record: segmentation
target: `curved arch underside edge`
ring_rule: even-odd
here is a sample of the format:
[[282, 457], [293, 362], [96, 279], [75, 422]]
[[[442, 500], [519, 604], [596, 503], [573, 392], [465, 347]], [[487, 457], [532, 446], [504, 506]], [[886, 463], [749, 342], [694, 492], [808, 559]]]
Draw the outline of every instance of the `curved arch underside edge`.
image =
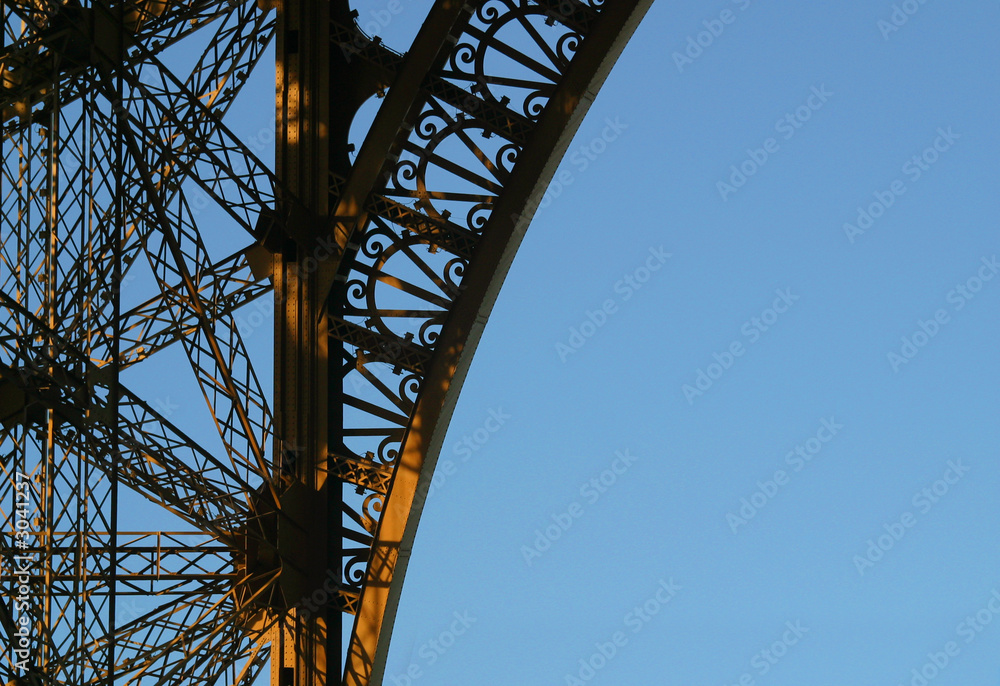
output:
[[[382, 683], [388, 650], [405, 574], [424, 503], [414, 495], [429, 486], [454, 408], [492, 308], [538, 204], [531, 201], [542, 196], [596, 95], [653, 0], [637, 1], [608, 3], [593, 34], [585, 42], [540, 121], [531, 146], [525, 150], [484, 231], [483, 240], [463, 282], [463, 290], [447, 320], [402, 445], [400, 462], [379, 526], [345, 669], [345, 684], [368, 686]], [[365, 662], [371, 665], [370, 677], [365, 678]]]

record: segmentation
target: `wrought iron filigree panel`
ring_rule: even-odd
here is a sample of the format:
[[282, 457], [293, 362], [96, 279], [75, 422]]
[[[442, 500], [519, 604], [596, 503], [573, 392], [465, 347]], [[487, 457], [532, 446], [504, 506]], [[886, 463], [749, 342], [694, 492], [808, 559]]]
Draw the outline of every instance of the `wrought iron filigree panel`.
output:
[[[0, 658], [0, 680], [12, 684], [252, 684], [273, 658], [284, 664], [286, 619], [304, 610], [300, 599], [283, 597], [279, 578], [296, 553], [282, 548], [278, 522], [296, 479], [296, 448], [277, 434], [273, 408], [238, 320], [241, 307], [272, 294], [273, 268], [290, 254], [338, 238], [319, 260], [334, 274], [318, 330], [329, 340], [331, 433], [324, 465], [331, 482], [341, 561], [321, 604], [356, 618], [341, 665], [344, 684], [377, 684], [405, 562], [398, 559], [402, 529], [412, 532], [421, 504], [413, 498], [418, 478], [429, 478], [442, 404], [457, 370], [474, 348], [467, 323], [492, 296], [483, 287], [507, 269], [501, 257], [514, 226], [530, 213], [529, 196], [542, 183], [601, 77], [646, 4], [569, 0], [438, 0], [429, 11], [448, 26], [425, 25], [408, 54], [397, 53], [365, 35], [339, 10], [328, 28], [331, 51], [359, 81], [356, 91], [384, 95], [379, 127], [365, 142], [388, 152], [368, 168], [330, 164], [329, 207], [358, 199], [351, 216], [318, 221], [261, 158], [223, 122], [275, 41], [281, 10], [264, 0], [1, 0], [2, 158], [0, 189], [0, 631], [12, 649]], [[170, 349], [183, 353], [216, 435], [208, 436], [182, 425], [131, 385]], [[334, 130], [330, 144], [346, 146], [347, 131]], [[293, 50], [297, 37], [283, 36], [284, 51]], [[289, 303], [273, 303], [280, 317]]]

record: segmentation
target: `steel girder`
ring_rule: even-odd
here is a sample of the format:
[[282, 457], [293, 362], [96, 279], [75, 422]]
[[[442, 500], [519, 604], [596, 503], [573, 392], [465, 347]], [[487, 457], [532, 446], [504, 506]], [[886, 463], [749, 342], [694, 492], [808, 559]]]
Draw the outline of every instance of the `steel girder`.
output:
[[[423, 500], [458, 392], [497, 293], [537, 203], [590, 102], [651, 0], [437, 0], [407, 54], [398, 54], [358, 29], [347, 2], [212, 0], [2, 0], [0, 4], [3, 135], [0, 234], [0, 631], [14, 647], [23, 615], [32, 629], [26, 658], [0, 657], [0, 680], [19, 684], [180, 683], [251, 684], [270, 664], [273, 684], [381, 684], [391, 629]], [[210, 450], [123, 383], [122, 374], [157, 361], [174, 342], [187, 358], [223, 448]], [[274, 35], [278, 60], [277, 155], [273, 170], [222, 122]], [[237, 318], [241, 306], [273, 292], [275, 311], [275, 395], [263, 392]], [[198, 202], [207, 202], [246, 247], [227, 256], [213, 255]], [[172, 531], [133, 531], [122, 502], [137, 497], [168, 513]], [[376, 120], [351, 161], [348, 129], [356, 109], [373, 94], [382, 99]], [[180, 78], [170, 49], [202, 35], [200, 59]], [[344, 613], [355, 616], [350, 636], [338, 633]], [[31, 541], [20, 537], [24, 512], [30, 513]], [[124, 617], [125, 597], [145, 604]], [[31, 559], [30, 571], [17, 568], [17, 554]]]
[[[535, 208], [586, 110], [646, 8], [648, 3], [605, 3], [597, 7], [556, 2], [535, 4], [510, 2], [493, 16], [488, 10], [500, 3], [479, 5], [450, 53], [445, 67], [425, 80], [430, 86], [413, 124], [416, 131], [437, 118], [444, 126], [420, 142], [420, 134], [399, 137], [400, 149], [414, 156], [389, 165], [393, 181], [382, 192], [391, 197], [418, 197], [417, 205], [429, 219], [444, 219], [458, 207], [468, 207], [464, 228], [479, 236], [471, 259], [423, 234], [420, 239], [461, 261], [463, 279], [441, 290], [452, 294], [446, 314], [435, 313], [427, 317], [414, 338], [433, 350], [399, 447], [392, 484], [376, 530], [347, 662], [345, 684], [381, 683], [393, 619], [424, 499], [415, 497], [419, 488], [428, 488], [447, 425], [465, 373], [505, 275]], [[541, 50], [551, 61], [551, 70], [532, 54], [516, 53], [509, 44], [493, 42], [510, 23], [531, 24], [524, 17], [534, 13], [564, 30], [553, 42], [555, 50]], [[475, 100], [463, 99], [465, 116], [450, 117], [441, 106], [442, 85], [464, 82], [474, 84]], [[532, 83], [489, 72], [487, 54], [494, 49], [533, 69]], [[450, 135], [474, 151], [482, 166], [459, 168], [440, 150]], [[434, 166], [455, 171], [476, 193], [431, 188], [428, 181]], [[463, 135], [471, 129], [484, 138], [496, 137], [491, 158], [483, 153], [483, 145]], [[388, 221], [375, 219], [371, 233], [375, 240], [385, 240]], [[415, 163], [415, 193], [398, 182]], [[573, 55], [561, 60], [557, 48], [573, 42]], [[477, 65], [472, 75], [458, 69], [463, 60]], [[368, 292], [375, 290], [373, 272], [360, 270], [368, 276]], [[407, 246], [405, 232], [388, 245]], [[518, 101], [513, 85], [525, 86]], [[542, 36], [526, 28], [536, 41]], [[426, 333], [436, 324], [436, 335]]]

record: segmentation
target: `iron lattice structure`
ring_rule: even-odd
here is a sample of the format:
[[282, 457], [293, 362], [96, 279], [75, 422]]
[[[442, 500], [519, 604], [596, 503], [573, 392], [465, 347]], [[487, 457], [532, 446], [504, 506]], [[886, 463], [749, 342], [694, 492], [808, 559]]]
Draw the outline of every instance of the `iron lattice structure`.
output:
[[[534, 208], [583, 114], [651, 0], [437, 0], [405, 55], [360, 31], [347, 0], [1, 0], [3, 149], [0, 232], [0, 624], [6, 648], [0, 666], [0, 684], [251, 684], [269, 674], [273, 685], [380, 684], [395, 610], [423, 501], [451, 409], [497, 292]], [[130, 385], [140, 372], [179, 374], [157, 363], [170, 346], [183, 351], [217, 435], [209, 445]], [[226, 116], [255, 70], [271, 70], [276, 56], [276, 148], [270, 165], [226, 126]], [[238, 319], [240, 307], [273, 298], [273, 393], [261, 380]], [[347, 140], [354, 113], [373, 95], [382, 99], [374, 123], [356, 151]], [[132, 596], [144, 598], [142, 612], [121, 612]]]

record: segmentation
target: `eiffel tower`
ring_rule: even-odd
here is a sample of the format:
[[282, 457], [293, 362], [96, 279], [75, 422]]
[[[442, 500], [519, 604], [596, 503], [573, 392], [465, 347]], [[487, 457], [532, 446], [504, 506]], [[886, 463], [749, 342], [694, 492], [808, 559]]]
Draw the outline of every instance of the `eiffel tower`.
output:
[[[12, 685], [182, 684], [304, 686], [381, 684], [396, 609], [423, 502], [453, 407], [499, 288], [543, 192], [587, 109], [651, 0], [436, 0], [405, 54], [364, 33], [346, 0], [1, 0], [3, 169], [0, 184], [0, 624], [4, 648], [0, 682]], [[269, 112], [273, 103], [253, 103], [244, 87], [262, 70], [275, 78], [274, 159], [230, 129], [234, 106]], [[135, 380], [189, 375], [202, 398], [197, 425], [186, 425]], [[247, 343], [250, 307], [274, 335], [265, 360]], [[367, 102], [378, 102], [376, 117], [359, 147], [348, 142], [354, 115]], [[163, 362], [181, 354], [187, 369]], [[254, 371], [263, 363], [273, 382]]]

